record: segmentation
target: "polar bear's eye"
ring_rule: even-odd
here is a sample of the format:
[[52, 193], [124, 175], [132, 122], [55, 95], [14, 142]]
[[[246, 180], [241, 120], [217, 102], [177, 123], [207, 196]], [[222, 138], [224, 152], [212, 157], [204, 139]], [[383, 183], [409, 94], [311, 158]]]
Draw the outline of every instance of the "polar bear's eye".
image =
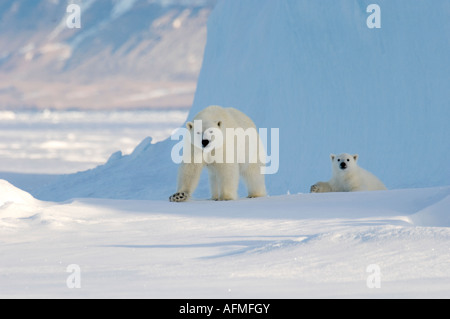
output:
[[348, 162], [351, 160], [347, 159], [347, 163]]
[[340, 162], [340, 159], [337, 159], [338, 162]]

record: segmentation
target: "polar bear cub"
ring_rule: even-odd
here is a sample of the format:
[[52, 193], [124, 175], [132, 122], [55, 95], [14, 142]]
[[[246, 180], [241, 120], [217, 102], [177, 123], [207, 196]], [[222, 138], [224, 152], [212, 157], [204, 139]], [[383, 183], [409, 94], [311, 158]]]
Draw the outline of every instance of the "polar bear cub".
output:
[[237, 199], [239, 182], [241, 176], [247, 187], [248, 191], [248, 197], [261, 197], [266, 196], [265, 178], [262, 168], [265, 164], [265, 152], [254, 123], [247, 115], [236, 109], [217, 106], [209, 106], [201, 111], [195, 116], [193, 121], [186, 124], [189, 137], [186, 142], [188, 147], [184, 147], [183, 153], [187, 152], [187, 156], [180, 165], [178, 173], [178, 179], [177, 192], [168, 198], [172, 202], [182, 202], [188, 200], [195, 190], [199, 182], [201, 172], [205, 166], [208, 170], [212, 200], [232, 200]]
[[330, 157], [332, 162], [332, 178], [327, 182], [317, 182], [316, 184], [312, 185], [310, 190], [312, 193], [335, 192], [371, 191], [378, 190], [386, 190], [385, 186], [376, 176], [357, 165], [358, 154], [352, 155], [345, 153], [337, 156], [331, 153]]

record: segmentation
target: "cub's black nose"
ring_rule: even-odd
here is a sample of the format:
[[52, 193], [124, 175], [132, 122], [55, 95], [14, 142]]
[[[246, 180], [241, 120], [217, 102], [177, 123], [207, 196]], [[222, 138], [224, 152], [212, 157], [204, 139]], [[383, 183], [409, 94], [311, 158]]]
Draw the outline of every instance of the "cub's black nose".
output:
[[204, 148], [205, 147], [209, 144], [209, 140], [204, 140], [206, 139], [202, 140], [202, 144]]
[[341, 169], [345, 169], [347, 167], [346, 163], [342, 162], [341, 164], [340, 162], [340, 167]]

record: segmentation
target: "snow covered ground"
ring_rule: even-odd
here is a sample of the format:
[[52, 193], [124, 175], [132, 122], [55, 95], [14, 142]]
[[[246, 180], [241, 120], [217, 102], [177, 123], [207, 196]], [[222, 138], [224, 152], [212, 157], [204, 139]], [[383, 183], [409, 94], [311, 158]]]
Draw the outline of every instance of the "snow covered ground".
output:
[[0, 252], [2, 259], [0, 266], [0, 297], [5, 298], [134, 298], [351, 298], [417, 298], [450, 298], [450, 187], [359, 193], [301, 194], [223, 202], [196, 200], [183, 204], [164, 201], [87, 199], [76, 199], [62, 203], [41, 202], [3, 180], [0, 184]]

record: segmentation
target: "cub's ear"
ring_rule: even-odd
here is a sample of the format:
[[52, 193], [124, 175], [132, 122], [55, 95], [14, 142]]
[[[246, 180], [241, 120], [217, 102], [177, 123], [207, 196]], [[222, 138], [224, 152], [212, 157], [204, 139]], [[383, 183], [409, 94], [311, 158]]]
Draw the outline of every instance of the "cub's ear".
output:
[[331, 161], [335, 161], [334, 160], [336, 156], [335, 154], [330, 154], [330, 157]]
[[191, 130], [193, 127], [193, 123], [191, 122], [187, 122], [186, 125], [187, 129]]
[[355, 159], [355, 163], [356, 162], [359, 156], [358, 154], [354, 154], [353, 156], [352, 154], [354, 161]]
[[217, 121], [219, 122], [217, 123], [218, 127], [221, 127], [222, 123], [221, 121]]

